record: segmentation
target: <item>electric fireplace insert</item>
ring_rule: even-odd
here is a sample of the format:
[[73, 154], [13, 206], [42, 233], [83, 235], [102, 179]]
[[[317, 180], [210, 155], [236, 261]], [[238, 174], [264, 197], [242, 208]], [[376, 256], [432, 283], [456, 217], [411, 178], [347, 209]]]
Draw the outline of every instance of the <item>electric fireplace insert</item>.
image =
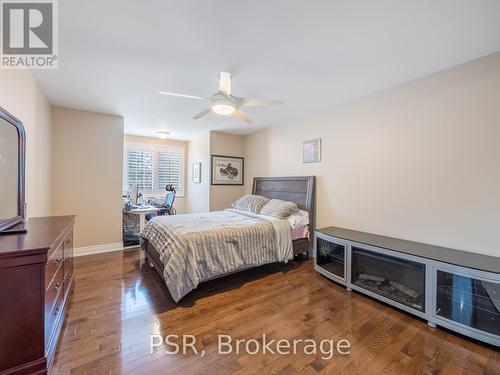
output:
[[358, 248], [352, 246], [352, 284], [356, 285], [360, 287], [420, 311], [425, 311], [425, 265], [400, 258], [388, 256]]

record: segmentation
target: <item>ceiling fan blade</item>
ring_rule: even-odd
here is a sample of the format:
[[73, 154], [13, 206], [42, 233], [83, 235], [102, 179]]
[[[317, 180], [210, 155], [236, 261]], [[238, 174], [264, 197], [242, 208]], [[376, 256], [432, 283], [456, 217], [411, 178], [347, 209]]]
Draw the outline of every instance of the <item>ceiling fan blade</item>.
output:
[[263, 106], [275, 106], [284, 105], [284, 101], [280, 100], [263, 99], [249, 98], [241, 98], [241, 102], [240, 107], [244, 107]]
[[208, 108], [204, 110], [193, 116], [193, 119], [198, 119], [204, 116], [210, 112], [211, 112], [211, 108]]
[[195, 99], [210, 101], [211, 100], [203, 97], [189, 95], [177, 93], [168, 92], [164, 91], [160, 91], [159, 94], [172, 96], [179, 97]]
[[219, 84], [219, 92], [223, 93], [227, 96], [231, 96], [231, 74], [227, 72], [222, 72], [220, 73]]
[[239, 118], [244, 121], [244, 122], [248, 124], [252, 123], [252, 119], [249, 117], [242, 111], [238, 109], [233, 112], [233, 115]]

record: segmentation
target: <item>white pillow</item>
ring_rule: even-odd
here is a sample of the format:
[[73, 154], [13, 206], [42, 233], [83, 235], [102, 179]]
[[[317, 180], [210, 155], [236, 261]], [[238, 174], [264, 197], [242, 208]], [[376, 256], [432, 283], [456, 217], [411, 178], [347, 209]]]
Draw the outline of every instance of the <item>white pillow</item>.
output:
[[264, 205], [260, 211], [260, 214], [284, 219], [288, 217], [295, 212], [299, 209], [295, 203], [289, 201], [285, 201], [277, 199], [272, 199]]
[[245, 195], [237, 200], [232, 204], [232, 208], [239, 210], [250, 212], [257, 214], [259, 214], [261, 209], [269, 200], [268, 198], [262, 196], [256, 195]]
[[309, 214], [307, 211], [301, 210], [299, 209], [298, 211], [288, 217], [287, 219], [292, 229], [295, 229], [309, 224]]

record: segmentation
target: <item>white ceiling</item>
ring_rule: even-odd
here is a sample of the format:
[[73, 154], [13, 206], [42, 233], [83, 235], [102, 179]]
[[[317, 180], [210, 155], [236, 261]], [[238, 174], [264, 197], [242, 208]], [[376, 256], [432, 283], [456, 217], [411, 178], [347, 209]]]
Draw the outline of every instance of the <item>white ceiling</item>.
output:
[[[123, 115], [126, 133], [153, 136], [160, 130], [170, 131], [173, 139], [189, 139], [208, 130], [224, 130], [245, 135], [262, 127], [283, 123], [361, 96], [489, 54], [500, 51], [500, 0], [359, 0], [271, 0], [263, 1], [221, 0], [64, 0], [59, 2], [59, 69], [54, 71], [34, 71], [34, 75], [51, 102], [56, 105]], [[201, 101], [157, 95], [159, 89], [207, 97], [216, 90], [219, 71], [230, 71], [233, 75], [233, 94], [239, 96], [281, 99], [286, 101], [285, 107], [249, 108], [246, 112], [256, 121], [249, 126], [238, 120], [211, 114], [195, 121], [190, 117], [207, 106]]]

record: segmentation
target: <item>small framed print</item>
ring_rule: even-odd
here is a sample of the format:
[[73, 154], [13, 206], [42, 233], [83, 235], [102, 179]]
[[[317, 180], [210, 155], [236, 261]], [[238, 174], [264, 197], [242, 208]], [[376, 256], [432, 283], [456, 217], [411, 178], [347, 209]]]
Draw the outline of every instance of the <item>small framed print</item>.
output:
[[201, 162], [197, 162], [192, 164], [192, 182], [195, 183], [201, 183]]
[[303, 144], [303, 149], [302, 162], [305, 163], [311, 163], [320, 162], [321, 160], [321, 139], [312, 139], [314, 140], [304, 141]]
[[211, 155], [211, 167], [212, 171], [211, 176], [211, 185], [243, 185], [244, 181], [244, 158], [240, 157], [235, 157], [216, 155]]

